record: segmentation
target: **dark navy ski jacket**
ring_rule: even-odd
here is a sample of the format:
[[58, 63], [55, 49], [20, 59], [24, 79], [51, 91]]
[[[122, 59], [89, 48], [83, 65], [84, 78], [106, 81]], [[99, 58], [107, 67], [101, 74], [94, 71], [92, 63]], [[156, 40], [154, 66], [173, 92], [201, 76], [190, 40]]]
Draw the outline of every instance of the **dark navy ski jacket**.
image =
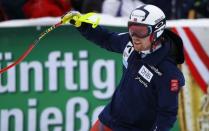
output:
[[184, 62], [182, 42], [180, 38], [176, 35], [170, 31], [165, 30], [163, 35], [164, 39], [162, 43], [162, 47], [150, 54], [143, 58], [142, 59], [141, 54], [134, 50], [132, 44], [131, 39], [128, 33], [120, 33], [110, 32], [102, 27], [100, 26], [94, 29], [88, 24], [84, 24], [78, 29], [85, 38], [110, 51], [121, 53], [123, 58], [123, 62], [124, 68], [122, 77], [120, 82], [118, 86], [115, 91], [110, 103], [106, 106], [99, 116], [100, 121], [107, 126], [111, 128], [115, 131], [169, 131], [172, 127], [176, 120], [177, 113], [178, 109], [178, 94], [180, 87], [184, 86], [185, 82], [184, 77], [180, 70], [177, 68], [177, 64], [181, 64]]

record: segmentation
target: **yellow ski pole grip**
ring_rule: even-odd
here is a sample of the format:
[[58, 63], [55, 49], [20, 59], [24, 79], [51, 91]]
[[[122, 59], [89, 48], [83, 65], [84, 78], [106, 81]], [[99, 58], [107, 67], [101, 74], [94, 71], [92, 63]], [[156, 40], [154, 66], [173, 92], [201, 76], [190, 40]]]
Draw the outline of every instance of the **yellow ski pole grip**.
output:
[[71, 18], [70, 18], [71, 16], [70, 15], [66, 17], [62, 18], [61, 23], [64, 24], [70, 23], [74, 25], [76, 27], [80, 27], [82, 22], [88, 23], [92, 25], [92, 28], [96, 28], [98, 26], [100, 19], [101, 18], [96, 18], [96, 21], [95, 21], [88, 19], [96, 14], [97, 13], [90, 12], [92, 13], [88, 13], [84, 15], [76, 15]]
[[93, 21], [89, 19], [91, 17], [97, 13], [91, 13], [93, 12], [89, 13], [88, 13], [80, 17], [78, 21], [87, 23], [92, 24], [92, 28], [96, 28], [98, 26], [100, 19], [101, 18], [97, 18], [95, 23], [94, 21]]

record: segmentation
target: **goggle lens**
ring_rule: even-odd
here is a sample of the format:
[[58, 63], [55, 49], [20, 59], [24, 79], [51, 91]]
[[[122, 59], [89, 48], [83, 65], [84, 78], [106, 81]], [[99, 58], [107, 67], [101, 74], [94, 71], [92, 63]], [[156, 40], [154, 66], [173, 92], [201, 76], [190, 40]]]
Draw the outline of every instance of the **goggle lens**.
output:
[[129, 29], [129, 34], [132, 36], [136, 36], [140, 38], [144, 38], [148, 36], [152, 33], [152, 27], [151, 26], [143, 25], [131, 25], [127, 28]]

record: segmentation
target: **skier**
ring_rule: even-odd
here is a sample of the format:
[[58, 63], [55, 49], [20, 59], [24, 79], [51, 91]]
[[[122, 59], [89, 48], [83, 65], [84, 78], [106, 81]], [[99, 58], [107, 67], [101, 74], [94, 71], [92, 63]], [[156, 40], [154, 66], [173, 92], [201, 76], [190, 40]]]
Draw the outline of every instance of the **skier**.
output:
[[165, 15], [161, 9], [153, 5], [142, 5], [131, 12], [128, 22], [128, 32], [122, 33], [111, 32], [100, 26], [92, 28], [90, 24], [84, 23], [80, 25], [76, 25], [75, 15], [78, 18], [82, 15], [75, 11], [70, 11], [62, 17], [62, 20], [68, 20], [68, 22], [76, 26], [78, 30], [85, 38], [102, 47], [110, 51], [121, 53], [123, 58], [123, 64], [124, 68], [122, 77], [120, 82], [114, 93], [110, 102], [103, 110], [100, 114], [97, 122], [92, 127], [91, 131], [112, 131], [110, 130], [119, 131], [169, 131], [172, 127], [176, 120], [178, 108], [178, 94], [180, 89], [184, 86], [185, 82], [182, 72], [178, 69], [177, 65], [184, 63], [183, 44], [181, 38], [170, 30], [166, 29], [166, 19]]

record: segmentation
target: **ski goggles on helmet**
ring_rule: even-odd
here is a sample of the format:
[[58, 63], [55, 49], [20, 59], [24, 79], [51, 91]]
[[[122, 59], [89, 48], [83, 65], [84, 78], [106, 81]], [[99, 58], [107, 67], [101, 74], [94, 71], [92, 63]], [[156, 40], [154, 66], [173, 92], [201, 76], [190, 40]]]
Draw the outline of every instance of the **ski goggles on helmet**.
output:
[[129, 22], [128, 24], [128, 28], [130, 36], [136, 36], [140, 38], [144, 38], [148, 36], [152, 33], [153, 30], [151, 25], [147, 25], [135, 23]]

